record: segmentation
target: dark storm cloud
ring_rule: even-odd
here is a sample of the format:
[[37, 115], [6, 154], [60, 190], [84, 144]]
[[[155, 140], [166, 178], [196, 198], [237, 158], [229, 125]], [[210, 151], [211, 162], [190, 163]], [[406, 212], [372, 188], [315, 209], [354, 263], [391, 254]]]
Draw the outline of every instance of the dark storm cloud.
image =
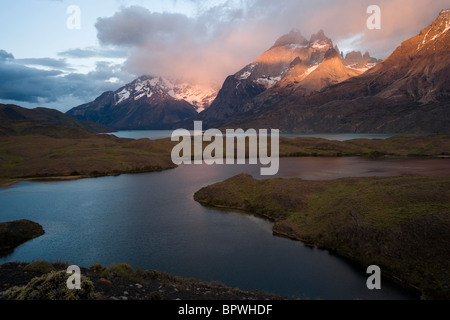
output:
[[10, 62], [0, 61], [0, 99], [6, 99], [31, 102], [37, 102], [39, 97], [42, 97], [50, 100], [55, 98], [54, 93], [55, 77], [63, 73], [59, 71], [47, 71], [26, 67], [22, 65]]
[[[0, 59], [0, 99], [11, 100], [33, 103], [43, 102], [48, 103], [55, 102], [64, 97], [70, 96], [85, 102], [93, 99], [104, 91], [118, 89], [116, 88], [124, 82], [114, 83], [105, 81], [112, 78], [123, 79], [126, 81], [130, 81], [130, 75], [123, 70], [121, 65], [116, 65], [105, 62], [97, 62], [95, 70], [86, 74], [72, 73], [66, 74], [62, 71], [58, 70], [43, 70], [26, 66], [19, 61], [19, 63], [12, 59]], [[0, 50], [0, 57], [4, 56]]]
[[26, 58], [22, 59], [15, 59], [15, 62], [20, 64], [27, 65], [43, 66], [45, 67], [67, 71], [74, 71], [75, 69], [69, 66], [69, 65], [65, 59], [42, 58], [41, 58]]

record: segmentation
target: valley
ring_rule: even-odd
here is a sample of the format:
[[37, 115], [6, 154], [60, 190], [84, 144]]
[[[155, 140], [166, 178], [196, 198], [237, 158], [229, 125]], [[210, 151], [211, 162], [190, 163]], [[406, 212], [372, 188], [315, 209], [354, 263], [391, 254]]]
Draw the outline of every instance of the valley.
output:
[[[81, 266], [88, 278], [80, 299], [112, 300], [213, 299], [450, 300], [450, 9], [436, 10], [437, 4], [412, 5], [409, 12], [385, 14], [397, 5], [395, 1], [379, 7], [384, 27], [373, 29], [356, 21], [368, 19], [360, 3], [343, 14], [343, 26], [331, 25], [330, 16], [337, 17], [338, 6], [286, 22], [292, 13], [278, 4], [258, 8], [252, 3], [200, 4], [189, 2], [196, 13], [162, 12], [135, 4], [98, 17], [91, 27], [78, 29], [80, 48], [74, 48], [55, 33], [26, 30], [38, 40], [45, 32], [56, 45], [39, 47], [32, 41], [7, 36], [0, 55], [0, 299], [48, 299], [73, 299], [75, 294], [65, 287], [64, 269], [69, 263]], [[383, 289], [371, 290], [366, 283], [369, 264], [381, 267]], [[272, 12], [270, 23], [260, 19], [266, 9]], [[309, 12], [306, 3], [292, 12]], [[39, 285], [52, 282], [56, 288]]]

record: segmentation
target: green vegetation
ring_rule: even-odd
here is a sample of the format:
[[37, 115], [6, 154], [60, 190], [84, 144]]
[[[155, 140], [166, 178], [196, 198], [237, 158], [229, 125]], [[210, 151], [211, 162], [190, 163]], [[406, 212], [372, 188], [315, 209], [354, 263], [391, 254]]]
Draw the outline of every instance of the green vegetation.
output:
[[108, 279], [116, 277], [127, 280], [131, 280], [132, 277], [134, 273], [133, 269], [129, 264], [123, 263], [119, 263], [121, 264], [114, 264], [112, 265], [108, 268], [104, 268], [101, 273], [101, 276]]
[[12, 252], [14, 248], [27, 241], [42, 235], [45, 233], [45, 232], [40, 224], [27, 220], [18, 220], [16, 221], [6, 222], [0, 223], [0, 254], [3, 254]]
[[[8, 128], [14, 133], [0, 132], [0, 185], [6, 186], [21, 180], [72, 179], [110, 175], [118, 175], [124, 173], [138, 173], [164, 170], [176, 167], [171, 160], [171, 149], [179, 142], [172, 142], [170, 138], [155, 140], [143, 139], [137, 140], [118, 138], [114, 136], [94, 134], [79, 128], [56, 126], [37, 126], [21, 128], [25, 125], [20, 122], [12, 122]], [[359, 139], [346, 141], [334, 141], [316, 138], [280, 138], [280, 157], [325, 156], [361, 156], [374, 158], [387, 157], [450, 157], [450, 135], [412, 135], [410, 136], [400, 136], [382, 140]], [[204, 148], [210, 143], [204, 141]]]
[[55, 271], [55, 269], [52, 264], [44, 260], [39, 260], [31, 263], [24, 267], [23, 271], [31, 272], [48, 273], [52, 271]]
[[341, 255], [352, 259], [366, 266], [373, 264], [379, 265], [384, 273], [402, 281], [406, 285], [418, 288], [423, 292], [425, 298], [450, 298], [450, 177], [419, 177], [411, 176], [384, 178], [348, 178], [329, 181], [307, 181], [296, 178], [282, 179], [254, 180], [251, 176], [243, 174], [199, 190], [194, 196], [195, 200], [207, 205], [240, 209], [267, 217], [275, 221], [273, 233], [302, 241], [310, 245], [329, 249]]
[[[170, 153], [172, 146], [170, 139], [152, 141], [147, 139], [138, 140], [122, 139], [109, 135], [98, 135], [82, 131], [83, 135], [79, 137], [53, 137], [42, 135], [4, 136], [0, 139], [0, 183], [6, 185], [24, 179], [36, 180], [47, 179], [74, 179], [82, 177], [91, 177], [109, 175], [117, 175], [123, 173], [133, 173], [157, 171], [176, 167], [171, 160]], [[69, 128], [68, 131], [80, 130]]]
[[386, 139], [356, 139], [344, 141], [337, 141], [318, 138], [280, 138], [280, 156], [285, 157], [312, 156], [361, 156], [373, 158], [390, 157], [433, 157], [450, 156], [450, 135], [440, 134], [442, 135], [413, 135], [397, 136]]
[[33, 278], [27, 285], [19, 287], [11, 287], [2, 294], [5, 299], [12, 300], [92, 300], [94, 297], [94, 285], [89, 279], [82, 275], [81, 276], [81, 290], [71, 290], [67, 288], [67, 281], [70, 275], [65, 272], [67, 271], [52, 271], [39, 277]]

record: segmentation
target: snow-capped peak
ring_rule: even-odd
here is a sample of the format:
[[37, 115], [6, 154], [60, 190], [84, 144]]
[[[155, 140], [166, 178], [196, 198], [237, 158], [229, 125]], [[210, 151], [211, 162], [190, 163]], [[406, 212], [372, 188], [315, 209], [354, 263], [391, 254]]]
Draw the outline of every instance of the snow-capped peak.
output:
[[188, 83], [178, 80], [174, 80], [162, 77], [156, 77], [142, 76], [131, 83], [117, 90], [114, 95], [115, 101], [115, 105], [126, 103], [129, 101], [138, 101], [142, 99], [155, 99], [159, 98], [168, 99], [184, 100], [191, 104], [199, 113], [208, 107], [217, 95], [217, 90], [211, 87]]
[[426, 44], [434, 41], [440, 38], [450, 30], [450, 9], [446, 9], [441, 11], [438, 17], [432, 24], [428, 29], [424, 36], [422, 41], [418, 44], [417, 51], [421, 50]]

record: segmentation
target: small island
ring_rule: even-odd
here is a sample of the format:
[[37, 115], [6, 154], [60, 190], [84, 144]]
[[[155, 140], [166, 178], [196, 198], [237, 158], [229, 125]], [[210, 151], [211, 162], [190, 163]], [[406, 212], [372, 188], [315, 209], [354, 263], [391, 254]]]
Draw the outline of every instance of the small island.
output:
[[0, 223], [0, 256], [5, 255], [10, 253], [18, 246], [25, 242], [40, 236], [44, 234], [45, 232], [42, 226], [35, 222], [27, 220], [19, 220], [15, 221], [7, 222]]

